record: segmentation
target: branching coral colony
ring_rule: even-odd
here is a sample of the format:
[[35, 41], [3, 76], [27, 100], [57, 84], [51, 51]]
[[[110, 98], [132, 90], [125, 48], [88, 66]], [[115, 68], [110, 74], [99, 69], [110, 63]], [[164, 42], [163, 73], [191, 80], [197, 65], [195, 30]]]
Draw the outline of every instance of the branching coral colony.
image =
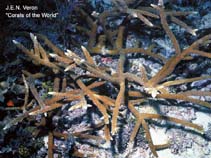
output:
[[[202, 57], [211, 58], [211, 53], [199, 49], [202, 44], [211, 39], [211, 34], [202, 37], [186, 48], [181, 48], [174, 34], [169, 27], [168, 20], [182, 27], [192, 35], [196, 35], [196, 31], [179, 19], [178, 16], [185, 16], [193, 12], [185, 12], [169, 11], [165, 10], [162, 0], [159, 1], [158, 5], [152, 4], [151, 7], [142, 7], [134, 9], [128, 7], [127, 1], [114, 0], [115, 8], [111, 11], [105, 11], [94, 18], [87, 14], [84, 10], [77, 8], [76, 12], [87, 21], [88, 27], [78, 26], [77, 29], [84, 32], [89, 38], [87, 46], [81, 46], [85, 59], [70, 50], [64, 52], [54, 45], [43, 35], [29, 33], [35, 49], [30, 50], [26, 48], [20, 43], [14, 40], [14, 44], [26, 54], [34, 63], [45, 66], [52, 70], [56, 76], [67, 76], [63, 79], [62, 88], [59, 87], [60, 78], [56, 77], [54, 83], [54, 91], [49, 93], [52, 97], [43, 100], [39, 95], [34, 83], [35, 79], [44, 77], [45, 75], [41, 73], [32, 74], [23, 70], [23, 78], [26, 89], [25, 101], [22, 108], [23, 114], [16, 119], [12, 124], [32, 115], [43, 114], [43, 122], [36, 126], [46, 126], [46, 120], [56, 114], [55, 109], [59, 108], [69, 102], [79, 101], [68, 109], [73, 110], [80, 108], [89, 108], [89, 106], [95, 106], [102, 115], [103, 121], [95, 126], [104, 132], [104, 137], [87, 134], [95, 128], [88, 127], [85, 131], [73, 133], [72, 136], [90, 139], [104, 139], [109, 145], [114, 135], [118, 133], [118, 117], [123, 116], [120, 112], [120, 107], [126, 107], [136, 117], [136, 123], [130, 137], [128, 145], [128, 149], [124, 156], [129, 155], [134, 144], [134, 140], [140, 127], [144, 129], [147, 142], [154, 156], [158, 158], [157, 149], [169, 148], [169, 143], [157, 145], [153, 143], [148, 124], [148, 120], [166, 120], [195, 130], [203, 134], [203, 127], [185, 120], [162, 115], [158, 113], [146, 113], [138, 111], [136, 107], [140, 106], [149, 99], [157, 101], [161, 99], [172, 99], [185, 101], [200, 105], [206, 108], [211, 108], [211, 102], [198, 99], [193, 96], [211, 96], [211, 92], [194, 90], [178, 92], [171, 92], [169, 87], [211, 78], [211, 76], [205, 76], [190, 78], [179, 79], [171, 81], [166, 78], [173, 73], [176, 66], [183, 60], [190, 60], [195, 57], [190, 54], [195, 54]], [[124, 42], [127, 38], [125, 34], [126, 28], [123, 24], [116, 30], [107, 27], [107, 20], [112, 17], [119, 18], [138, 18], [148, 27], [155, 27], [151, 21], [155, 20], [159, 20], [162, 27], [169, 38], [175, 50], [175, 54], [169, 60], [158, 53], [152, 52], [152, 48], [145, 49], [143, 48], [125, 48]], [[139, 56], [148, 56], [152, 58], [156, 61], [163, 64], [162, 68], [153, 76], [149, 76], [144, 66], [139, 66], [140, 75], [133, 74], [125, 67], [130, 54], [139, 54]], [[118, 58], [118, 62], [116, 70], [106, 67], [99, 66], [93, 58], [96, 54], [102, 57]], [[57, 132], [51, 127], [48, 131], [49, 135], [49, 148], [48, 154], [49, 158], [53, 157], [53, 137], [61, 137], [67, 140], [67, 135]], [[99, 92], [99, 86], [110, 83], [119, 90], [115, 97], [108, 96]], [[80, 157], [93, 157], [96, 155], [86, 155], [74, 149], [73, 155]], [[73, 70], [78, 67], [85, 71], [83, 75], [76, 75]], [[37, 40], [44, 41], [44, 44], [52, 50], [49, 54]], [[35, 98], [30, 102], [29, 97], [29, 89]], [[97, 30], [100, 26], [103, 30], [103, 34], [98, 34]], [[137, 89], [131, 88], [132, 83], [140, 88]], [[66, 89], [68, 85], [72, 87], [71, 91]], [[9, 128], [10, 124], [4, 128]]]

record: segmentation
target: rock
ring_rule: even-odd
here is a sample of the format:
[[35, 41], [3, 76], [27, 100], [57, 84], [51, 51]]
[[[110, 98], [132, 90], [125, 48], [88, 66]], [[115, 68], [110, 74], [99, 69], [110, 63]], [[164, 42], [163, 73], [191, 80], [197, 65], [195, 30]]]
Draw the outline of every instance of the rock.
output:
[[206, 155], [209, 155], [210, 153], [210, 149], [205, 147], [201, 149], [204, 151], [202, 152]]
[[150, 128], [150, 131], [152, 139], [154, 144], [157, 145], [166, 144], [168, 142], [168, 138], [165, 131], [167, 130], [164, 128], [155, 128], [157, 129], [153, 128]]
[[199, 80], [201, 81], [196, 81], [191, 83], [191, 87], [200, 87], [207, 83], [209, 81], [207, 80]]
[[206, 15], [202, 17], [201, 22], [199, 27], [200, 29], [204, 29], [211, 28], [211, 13], [210, 13], [206, 14]]
[[205, 133], [206, 139], [207, 137], [210, 141], [211, 139], [211, 123], [208, 123], [208, 126], [206, 131], [205, 129]]
[[208, 127], [209, 122], [210, 124], [211, 116], [209, 114], [201, 112], [197, 111], [199, 112], [196, 112], [196, 120], [193, 120], [193, 123], [200, 125], [202, 125], [204, 128], [205, 129], [209, 128]]
[[197, 63], [192, 63], [194, 64], [191, 64], [188, 66], [188, 70], [191, 71], [195, 71], [197, 69], [198, 65]]
[[202, 147], [206, 147], [208, 144], [208, 143], [204, 138], [199, 136], [195, 136], [194, 138], [194, 142], [198, 145]]

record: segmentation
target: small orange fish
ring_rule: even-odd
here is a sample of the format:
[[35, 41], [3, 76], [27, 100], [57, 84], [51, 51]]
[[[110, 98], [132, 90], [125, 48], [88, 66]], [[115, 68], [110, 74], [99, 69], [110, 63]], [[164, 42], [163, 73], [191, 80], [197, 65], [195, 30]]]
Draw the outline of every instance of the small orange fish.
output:
[[10, 100], [6, 103], [8, 107], [13, 107], [14, 106], [14, 102], [11, 100]]

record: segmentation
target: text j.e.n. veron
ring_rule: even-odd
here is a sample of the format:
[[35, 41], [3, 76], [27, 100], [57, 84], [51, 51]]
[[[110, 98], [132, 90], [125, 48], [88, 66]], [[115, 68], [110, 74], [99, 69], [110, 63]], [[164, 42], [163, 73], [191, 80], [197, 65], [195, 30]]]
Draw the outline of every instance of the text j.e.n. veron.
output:
[[38, 6], [34, 6], [22, 5], [7, 5], [5, 9], [6, 10], [13, 11], [17, 11], [20, 10], [18, 11], [23, 10], [38, 10]]

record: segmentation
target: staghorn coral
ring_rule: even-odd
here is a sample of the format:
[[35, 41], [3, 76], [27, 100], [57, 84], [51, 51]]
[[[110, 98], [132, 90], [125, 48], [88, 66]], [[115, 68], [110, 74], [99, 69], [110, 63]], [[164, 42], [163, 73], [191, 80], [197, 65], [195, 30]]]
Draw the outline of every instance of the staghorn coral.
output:
[[[130, 9], [125, 2], [114, 0], [114, 12], [103, 12], [94, 20], [85, 11], [80, 8], [75, 9], [86, 20], [87, 24], [86, 28], [82, 26], [76, 28], [80, 31], [84, 31], [88, 38], [88, 42], [87, 46], [81, 46], [84, 58], [70, 50], [64, 52], [51, 43], [45, 36], [37, 34], [30, 33], [30, 37], [33, 43], [33, 49], [29, 50], [20, 43], [14, 40], [14, 44], [26, 54], [34, 63], [45, 66], [52, 70], [55, 76], [67, 76], [63, 80], [62, 87], [59, 87], [59, 79], [55, 77], [54, 84], [54, 91], [49, 93], [51, 97], [44, 100], [40, 97], [34, 83], [35, 78], [42, 78], [43, 74], [32, 74], [26, 71], [22, 71], [26, 77], [23, 76], [24, 84], [26, 88], [24, 107], [19, 109], [23, 110], [23, 114], [8, 125], [14, 124], [26, 118], [36, 115], [44, 114], [41, 122], [36, 126], [47, 126], [46, 120], [52, 120], [52, 116], [58, 114], [58, 109], [71, 102], [77, 102], [68, 109], [73, 110], [79, 108], [83, 108], [96, 107], [102, 117], [102, 121], [93, 127], [88, 127], [85, 131], [70, 133], [76, 137], [98, 140], [103, 138], [106, 142], [104, 147], [108, 147], [112, 141], [113, 136], [118, 133], [119, 118], [124, 117], [124, 113], [122, 113], [122, 108], [126, 107], [136, 118], [134, 127], [129, 139], [128, 148], [123, 155], [125, 156], [130, 155], [136, 136], [141, 126], [144, 129], [147, 142], [154, 156], [158, 158], [157, 150], [170, 147], [170, 143], [162, 144], [154, 144], [152, 140], [148, 124], [148, 120], [162, 120], [175, 123], [199, 132], [203, 134], [203, 127], [187, 121], [157, 113], [153, 113], [139, 112], [135, 106], [141, 106], [150, 99], [157, 101], [163, 99], [167, 100], [169, 99], [180, 100], [190, 102], [197, 106], [200, 105], [204, 108], [211, 108], [211, 102], [195, 98], [195, 96], [211, 96], [211, 91], [206, 91], [192, 90], [177, 92], [171, 92], [171, 87], [201, 80], [206, 80], [211, 78], [211, 76], [203, 76], [170, 80], [168, 77], [173, 74], [176, 67], [182, 61], [191, 60], [195, 57], [190, 54], [195, 54], [202, 57], [211, 58], [211, 54], [200, 49], [200, 47], [205, 42], [211, 39], [211, 34], [206, 35], [198, 39], [186, 48], [181, 48], [174, 34], [171, 30], [167, 21], [168, 17], [173, 22], [181, 26], [191, 34], [195, 36], [197, 32], [176, 17], [179, 16], [184, 16], [192, 12], [183, 13], [165, 10], [162, 0], [159, 0], [158, 5], [153, 4], [148, 8]], [[125, 14], [125, 13], [144, 22], [148, 27], [156, 27], [144, 16], [160, 20], [160, 26], [169, 37], [175, 50], [175, 54], [168, 59], [157, 53], [153, 52], [152, 47], [146, 48], [125, 48], [124, 42], [127, 39], [126, 28], [122, 23], [115, 31], [107, 27], [107, 20], [111, 17], [117, 17]], [[139, 65], [138, 71], [140, 75], [132, 74], [125, 65], [131, 55], [138, 54], [148, 56], [152, 59], [162, 64], [162, 68], [153, 76], [148, 75], [145, 65]], [[105, 57], [110, 56], [112, 59], [119, 58], [115, 70], [108, 67], [100, 67], [93, 58], [96, 54]], [[53, 141], [54, 137], [58, 137], [67, 139], [67, 135], [56, 131], [52, 128], [48, 128], [47, 132], [48, 136], [48, 158], [53, 157]], [[115, 88], [117, 92], [113, 98], [100, 92], [100, 87], [111, 83]], [[104, 136], [98, 136], [85, 133], [94, 130], [103, 130]], [[49, 54], [39, 42], [39, 40], [43, 40], [46, 45], [52, 50]], [[73, 155], [80, 157], [86, 156], [75, 149]], [[76, 74], [73, 70], [77, 68], [83, 69], [83, 74]], [[29, 89], [35, 99], [30, 102], [28, 97]], [[103, 34], [98, 34], [97, 29], [100, 25], [103, 29]], [[132, 85], [139, 87], [138, 89], [132, 89]], [[71, 86], [71, 90], [66, 90], [67, 86]], [[93, 157], [96, 155], [85, 155]], [[28, 33], [22, 33], [24, 36]], [[6, 125], [5, 129], [10, 127]]]

